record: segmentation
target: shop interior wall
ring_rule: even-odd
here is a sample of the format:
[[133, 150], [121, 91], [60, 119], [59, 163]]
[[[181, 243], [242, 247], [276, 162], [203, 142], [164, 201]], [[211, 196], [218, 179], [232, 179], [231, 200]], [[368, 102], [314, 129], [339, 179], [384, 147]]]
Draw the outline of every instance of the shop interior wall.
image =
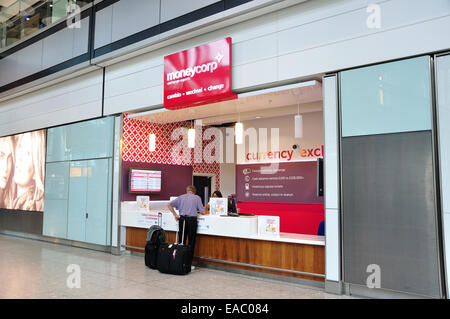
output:
[[[150, 164], [163, 164], [163, 179], [171, 186], [158, 195], [151, 196], [151, 199], [163, 200], [167, 200], [172, 196], [180, 195], [180, 190], [184, 193], [187, 185], [192, 183], [192, 173], [203, 173], [214, 174], [216, 178], [216, 185], [212, 185], [214, 189], [220, 189], [221, 178], [220, 163], [206, 163], [205, 161], [197, 162], [195, 160], [196, 153], [202, 152], [204, 147], [210, 142], [206, 140], [202, 140], [200, 132], [204, 132], [208, 127], [203, 127], [196, 135], [196, 145], [201, 146], [191, 150], [188, 159], [181, 156], [172, 156], [172, 149], [179, 143], [180, 138], [176, 137], [172, 139], [173, 132], [181, 128], [191, 127], [192, 123], [188, 122], [179, 122], [164, 124], [160, 124], [128, 118], [125, 113], [123, 123], [122, 155], [123, 167], [124, 166], [122, 184], [127, 186], [128, 180], [127, 169], [133, 165], [140, 167]], [[183, 185], [179, 187], [171, 188], [178, 185], [172, 184], [178, 179], [176, 166], [184, 167], [182, 175], [183, 177], [185, 172], [190, 171], [190, 179], [184, 178], [179, 182]], [[156, 134], [156, 150], [150, 153], [149, 146], [149, 134]], [[122, 196], [122, 200], [131, 200], [132, 196], [126, 194], [123, 189]], [[171, 172], [166, 175], [165, 172]]]
[[[163, 164], [139, 162], [126, 162], [122, 162], [122, 188], [121, 201], [136, 201], [136, 196], [149, 196], [151, 201], [168, 200], [172, 197], [181, 195], [186, 193], [186, 186], [191, 185], [192, 181], [193, 171], [192, 166], [179, 165]], [[161, 192], [157, 193], [129, 193], [129, 172], [131, 168], [140, 169], [160, 170], [162, 172], [161, 187]]]
[[[314, 160], [322, 156], [321, 151], [324, 139], [323, 122], [323, 111], [317, 111], [315, 112], [301, 113], [303, 118], [303, 134], [302, 138], [295, 138], [295, 125], [294, 118], [295, 114], [277, 117], [266, 118], [243, 121], [245, 130], [255, 128], [258, 138], [265, 132], [259, 129], [267, 129], [267, 151], [269, 151], [271, 146], [271, 129], [278, 129], [279, 139], [279, 150], [292, 151], [292, 158], [279, 158], [280, 162], [296, 161], [303, 160]], [[254, 153], [253, 149], [249, 142], [249, 137], [247, 137], [245, 147], [242, 153], [236, 147], [237, 164], [242, 164], [252, 162], [246, 159], [247, 154]], [[320, 156], [309, 156], [308, 152], [301, 154], [301, 150], [315, 149], [320, 148]], [[320, 110], [322, 106], [322, 102], [313, 103]], [[263, 152], [262, 148], [258, 147], [258, 152]], [[265, 160], [259, 160], [261, 163]], [[297, 148], [293, 148], [294, 144]]]
[[220, 166], [221, 185], [220, 190], [223, 196], [226, 197], [228, 196], [236, 193], [236, 175], [235, 166], [237, 166], [233, 163], [221, 163]]
[[[323, 111], [316, 111], [314, 112], [303, 113], [303, 117], [304, 133], [302, 138], [298, 139], [295, 138], [294, 114], [277, 117], [247, 120], [243, 121], [244, 126], [244, 130], [255, 130], [257, 141], [259, 141], [260, 133], [260, 129], [267, 129], [267, 141], [268, 139], [267, 151], [270, 151], [270, 133], [272, 128], [279, 129], [279, 144], [280, 150], [287, 150], [292, 152], [292, 156], [291, 161], [299, 161], [303, 160], [314, 161], [318, 158], [316, 157], [301, 156], [301, 150], [320, 150], [320, 157], [322, 157], [322, 148], [324, 139], [323, 124]], [[281, 231], [284, 232], [316, 235], [319, 223], [324, 219], [324, 211], [323, 204], [301, 203], [277, 203], [241, 202], [237, 205], [243, 213], [253, 213], [257, 215], [275, 215], [281, 217]], [[237, 146], [233, 143], [234, 147], [235, 163], [223, 163], [220, 165], [221, 173], [221, 190], [223, 195], [235, 194], [239, 185], [236, 185], [236, 163], [241, 164], [248, 162], [245, 158], [251, 149], [249, 145], [249, 138], [247, 137], [244, 151], [239, 154]], [[321, 101], [315, 103], [318, 109], [322, 108]], [[222, 128], [222, 134], [226, 138], [226, 128]], [[228, 151], [225, 146], [224, 153], [224, 160]], [[290, 162], [286, 159], [281, 159], [280, 162]], [[296, 150], [293, 149], [293, 145], [297, 146]], [[262, 151], [258, 147], [257, 152]], [[308, 151], [303, 154], [308, 155]], [[266, 162], [261, 159], [261, 163]]]

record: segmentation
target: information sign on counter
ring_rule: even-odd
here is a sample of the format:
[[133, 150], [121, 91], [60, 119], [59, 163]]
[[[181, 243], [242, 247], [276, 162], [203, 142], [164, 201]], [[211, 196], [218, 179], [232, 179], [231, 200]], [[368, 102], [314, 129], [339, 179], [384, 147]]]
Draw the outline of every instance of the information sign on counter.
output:
[[161, 216], [158, 216], [158, 213], [152, 212], [139, 211], [138, 214], [137, 219], [137, 223], [138, 227], [147, 228], [149, 228], [154, 225], [159, 225], [161, 222], [163, 229], [165, 225], [162, 221], [162, 213]]
[[280, 234], [280, 217], [278, 216], [258, 216], [258, 235], [263, 236], [269, 236], [278, 237]]
[[198, 222], [197, 231], [204, 232], [208, 233], [210, 229], [210, 224], [209, 219], [205, 218], [206, 217], [199, 216], [197, 219]]

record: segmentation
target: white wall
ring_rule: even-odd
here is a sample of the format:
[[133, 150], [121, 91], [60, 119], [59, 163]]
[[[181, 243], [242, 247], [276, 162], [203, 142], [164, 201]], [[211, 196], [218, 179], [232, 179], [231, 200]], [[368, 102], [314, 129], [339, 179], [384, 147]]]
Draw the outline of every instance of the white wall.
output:
[[[310, 157], [306, 156], [301, 156], [300, 151], [305, 149], [305, 155], [309, 155], [306, 150], [321, 148], [324, 142], [323, 119], [323, 113], [319, 111], [317, 112], [302, 113], [303, 121], [303, 137], [299, 139], [295, 138], [295, 134], [294, 115], [288, 115], [284, 116], [258, 119], [247, 121], [243, 121], [244, 131], [255, 129], [259, 144], [259, 138], [263, 137], [264, 131], [260, 133], [260, 129], [264, 128], [267, 129], [267, 150], [264, 152], [271, 151], [271, 129], [278, 129], [279, 135], [279, 151], [285, 150], [292, 151], [292, 156], [290, 161], [309, 160], [314, 160], [322, 155]], [[248, 161], [245, 157], [249, 152], [253, 154], [252, 148], [250, 144], [250, 138], [246, 137], [245, 144], [242, 145], [243, 153], [239, 153], [239, 146], [236, 151], [237, 158], [236, 163], [255, 162], [254, 160]], [[288, 161], [288, 159], [277, 159], [277, 161], [283, 162]], [[257, 152], [263, 152], [265, 151], [258, 147]], [[292, 145], [298, 145], [298, 148], [294, 150]], [[262, 159], [257, 162], [265, 162], [270, 161]]]
[[74, 122], [101, 116], [102, 112], [102, 84], [103, 74], [101, 69], [41, 90], [26, 94], [18, 98], [0, 103], [0, 136], [4, 136]]
[[236, 165], [233, 163], [221, 163], [220, 166], [220, 190], [223, 196], [227, 197], [228, 196], [236, 193], [236, 169], [235, 171]]
[[323, 103], [324, 125], [325, 142], [324, 143], [325, 150], [324, 163], [324, 191], [325, 219], [325, 227], [326, 245], [325, 254], [326, 278], [327, 282], [339, 282], [341, 279], [340, 254], [340, 198], [339, 155], [338, 96], [337, 75], [324, 78], [323, 84], [323, 95], [324, 99]]
[[[121, 0], [101, 10], [96, 13], [95, 28], [95, 42], [94, 46], [96, 49], [103, 46], [119, 40], [131, 35], [152, 27], [160, 23], [160, 13], [161, 9], [159, 0]], [[130, 18], [132, 19], [133, 23], [130, 23]]]
[[[217, 0], [191, 0], [187, 1], [171, 0], [121, 0], [111, 5], [102, 9], [96, 13], [95, 28], [95, 49], [111, 43], [125, 38], [134, 34], [194, 11], [218, 2]], [[130, 17], [132, 17], [133, 23], [130, 23]]]
[[188, 1], [170, 0], [161, 0], [161, 15], [160, 19], [162, 23], [183, 15], [204, 7], [220, 1], [215, 0], [192, 0]]
[[[450, 29], [450, 5], [448, 0], [390, 0], [386, 1], [350, 0], [316, 0], [303, 3], [249, 20], [172, 45], [107, 67], [106, 74], [105, 113], [110, 114], [161, 106], [163, 102], [163, 56], [220, 38], [231, 36], [233, 40], [233, 91], [246, 91], [256, 87], [266, 87], [284, 81], [296, 81], [310, 76], [347, 68], [446, 49], [450, 48], [450, 37], [442, 37], [442, 31]], [[368, 29], [366, 22], [369, 16], [366, 10], [369, 3], [378, 3], [381, 7], [381, 29]]]

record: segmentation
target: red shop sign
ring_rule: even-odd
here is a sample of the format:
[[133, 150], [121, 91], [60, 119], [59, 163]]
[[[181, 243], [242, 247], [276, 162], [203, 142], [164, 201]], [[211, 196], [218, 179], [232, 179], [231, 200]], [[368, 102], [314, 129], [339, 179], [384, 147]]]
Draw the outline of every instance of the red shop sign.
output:
[[172, 110], [216, 102], [237, 98], [237, 95], [232, 92], [232, 48], [231, 37], [219, 40], [164, 57], [164, 105], [166, 109]]

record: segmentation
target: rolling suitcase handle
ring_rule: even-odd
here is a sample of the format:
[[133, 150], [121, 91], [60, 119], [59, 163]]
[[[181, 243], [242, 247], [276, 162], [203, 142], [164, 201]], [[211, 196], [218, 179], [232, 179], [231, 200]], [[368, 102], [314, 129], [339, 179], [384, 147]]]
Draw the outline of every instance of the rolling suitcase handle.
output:
[[[183, 222], [183, 229], [182, 240], [181, 244], [183, 244], [184, 240], [185, 226], [186, 221], [184, 219]], [[179, 231], [177, 231], [176, 234], [176, 239], [175, 244], [178, 243], [178, 235]]]

